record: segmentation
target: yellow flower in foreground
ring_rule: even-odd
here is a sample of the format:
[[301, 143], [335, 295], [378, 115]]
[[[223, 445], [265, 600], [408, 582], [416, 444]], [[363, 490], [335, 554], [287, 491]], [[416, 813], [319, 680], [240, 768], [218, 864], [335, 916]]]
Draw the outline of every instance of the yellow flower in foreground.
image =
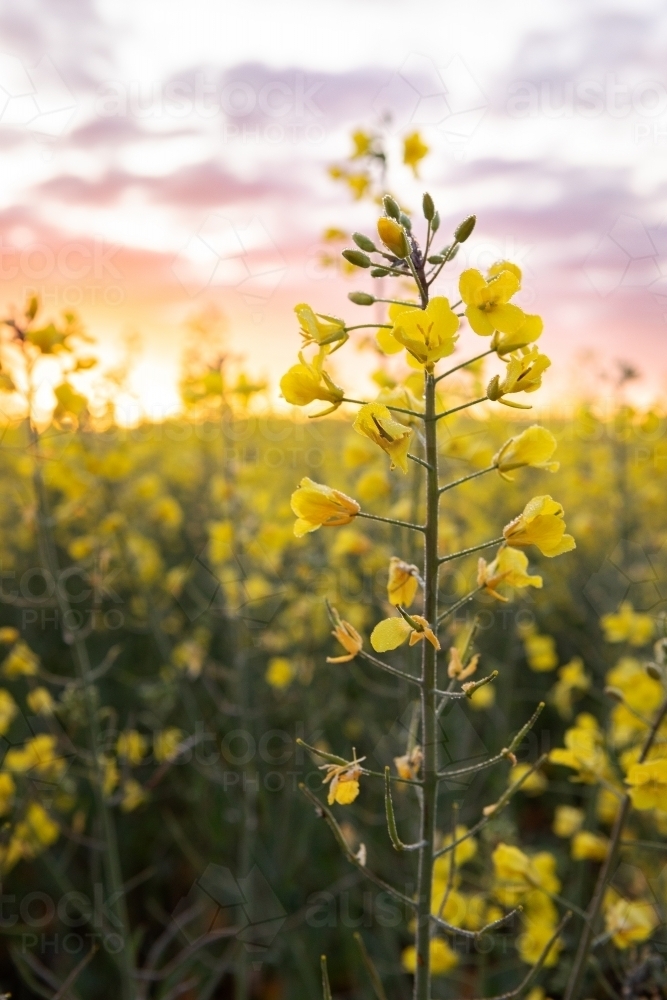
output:
[[511, 481], [512, 477], [507, 474], [517, 469], [528, 466], [555, 472], [559, 469], [559, 462], [550, 461], [557, 445], [555, 437], [546, 429], [538, 425], [533, 425], [525, 430], [519, 435], [512, 437], [505, 443], [494, 457], [493, 462], [504, 479]]
[[616, 614], [608, 614], [602, 617], [601, 622], [605, 635], [605, 640], [610, 643], [628, 642], [630, 645], [638, 647], [646, 645], [652, 639], [654, 632], [654, 622], [650, 615], [635, 612], [630, 602], [623, 602]]
[[414, 359], [431, 372], [436, 361], [453, 353], [458, 336], [459, 319], [451, 308], [447, 298], [440, 296], [432, 298], [425, 310], [411, 308], [407, 308], [397, 314], [391, 334], [396, 341], [403, 346]]
[[390, 456], [392, 469], [397, 466], [407, 474], [407, 456], [412, 433], [411, 429], [392, 419], [391, 414], [387, 407], [379, 403], [369, 403], [361, 407], [353, 424], [355, 431], [371, 440]]
[[440, 643], [425, 618], [418, 615], [411, 615], [411, 619], [415, 624], [416, 628], [402, 617], [394, 617], [383, 620], [376, 625], [370, 637], [371, 644], [376, 652], [383, 652], [395, 649], [408, 639], [411, 646], [424, 639], [428, 640], [436, 650], [440, 650]]
[[283, 657], [274, 657], [269, 662], [265, 677], [268, 684], [277, 690], [281, 690], [289, 686], [293, 679], [295, 671], [291, 661]]
[[543, 582], [540, 576], [527, 574], [528, 559], [525, 553], [513, 548], [502, 547], [492, 562], [487, 564], [486, 560], [479, 558], [477, 581], [479, 586], [484, 586], [489, 593], [498, 600], [506, 602], [510, 599], [497, 592], [497, 588], [502, 582], [510, 587], [518, 589], [530, 586], [540, 589]]
[[[436, 976], [444, 975], [458, 964], [458, 956], [442, 938], [433, 938], [430, 942], [429, 946], [431, 975]], [[417, 958], [415, 946], [408, 946], [403, 950], [401, 960], [404, 969], [413, 974], [416, 970]]]
[[332, 404], [329, 408], [316, 415], [321, 416], [331, 413], [339, 407], [344, 397], [344, 390], [334, 384], [327, 372], [323, 369], [321, 358], [317, 358], [311, 363], [307, 363], [300, 352], [300, 363], [291, 367], [281, 379], [280, 385], [283, 396], [288, 403], [299, 406], [305, 406], [316, 400], [326, 401]]
[[320, 347], [336, 343], [335, 351], [346, 342], [348, 338], [345, 322], [339, 318], [323, 314], [316, 314], [308, 304], [300, 303], [294, 309], [300, 324], [302, 337], [304, 338], [304, 346], [314, 342]]
[[132, 765], [138, 765], [143, 759], [146, 753], [147, 747], [147, 742], [145, 737], [136, 730], [129, 730], [119, 734], [116, 746], [117, 753], [120, 758], [126, 760]]
[[323, 784], [329, 783], [328, 800], [329, 806], [335, 802], [341, 805], [351, 804], [358, 797], [360, 789], [359, 782], [362, 772], [359, 765], [365, 758], [357, 759], [355, 752], [354, 760], [348, 764], [342, 765], [324, 764], [319, 768], [327, 772], [323, 780]]
[[553, 557], [574, 549], [576, 545], [574, 538], [565, 532], [564, 511], [562, 505], [553, 500], [549, 495], [533, 497], [526, 505], [522, 513], [502, 529], [508, 545], [516, 547], [535, 545], [544, 556]]
[[507, 363], [504, 377], [501, 382], [499, 375], [495, 375], [490, 381], [487, 387], [487, 395], [490, 400], [501, 402], [505, 405], [517, 408], [530, 408], [530, 406], [510, 401], [502, 398], [506, 395], [522, 392], [530, 393], [536, 391], [541, 387], [543, 373], [552, 363], [546, 355], [540, 355], [537, 347], [519, 354], [512, 355]]
[[299, 488], [291, 495], [291, 508], [297, 519], [294, 526], [294, 533], [298, 538], [323, 526], [327, 527], [340, 526], [350, 523], [360, 510], [360, 506], [356, 501], [339, 491], [305, 477], [300, 481]]
[[571, 845], [571, 855], [574, 860], [588, 860], [600, 862], [604, 861], [607, 857], [609, 846], [609, 841], [606, 837], [582, 830], [576, 833], [573, 838]]
[[430, 149], [423, 141], [419, 131], [415, 131], [404, 137], [403, 144], [403, 160], [404, 164], [412, 169], [415, 177], [418, 177], [418, 166], [422, 159], [429, 153]]
[[621, 950], [648, 939], [657, 927], [659, 922], [655, 909], [650, 903], [638, 901], [627, 901], [612, 890], [608, 890], [604, 902], [606, 931], [611, 934], [614, 945]]
[[656, 809], [667, 812], [667, 759], [662, 758], [635, 764], [630, 768], [626, 780], [630, 786], [629, 793], [635, 808], [639, 810]]
[[396, 302], [389, 305], [388, 312], [388, 318], [392, 325], [392, 329], [384, 328], [379, 329], [376, 335], [377, 344], [384, 353], [390, 355], [398, 352], [403, 349], [403, 344], [398, 342], [393, 335], [393, 330], [400, 315], [407, 310], [412, 309], [419, 309], [419, 303], [398, 303]]
[[561, 805], [556, 808], [552, 829], [556, 836], [567, 839], [577, 833], [583, 824], [585, 816], [584, 811], [578, 808], [566, 805]]
[[419, 571], [417, 566], [405, 562], [398, 557], [392, 556], [390, 560], [387, 590], [389, 603], [407, 608], [411, 605], [415, 597], [419, 583]]
[[465, 314], [473, 331], [482, 336], [491, 336], [496, 329], [505, 334], [514, 334], [524, 323], [524, 312], [518, 307], [509, 303], [509, 299], [520, 289], [520, 281], [516, 274], [509, 270], [502, 270], [487, 281], [477, 269], [467, 269], [461, 275], [459, 281], [459, 289], [461, 297], [466, 306]]

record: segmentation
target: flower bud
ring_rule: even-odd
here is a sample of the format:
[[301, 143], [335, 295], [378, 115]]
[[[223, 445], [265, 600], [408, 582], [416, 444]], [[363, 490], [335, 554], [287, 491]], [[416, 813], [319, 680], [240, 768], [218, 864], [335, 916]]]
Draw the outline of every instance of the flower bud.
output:
[[441, 255], [432, 255], [427, 258], [429, 264], [439, 264], [444, 262], [445, 257]]
[[397, 257], [402, 259], [409, 256], [410, 249], [404, 229], [399, 223], [390, 218], [383, 217], [378, 220], [378, 232], [381, 240], [388, 250]]
[[389, 195], [385, 195], [383, 199], [383, 206], [387, 216], [396, 220], [400, 219], [400, 209], [394, 198]]
[[371, 260], [367, 255], [359, 250], [349, 249], [342, 250], [342, 256], [350, 263], [358, 267], [367, 268], [371, 266]]
[[646, 663], [645, 670], [649, 677], [655, 680], [660, 681], [664, 678], [661, 670], [658, 664], [652, 662]]
[[422, 202], [423, 214], [427, 221], [432, 221], [434, 217], [435, 211], [433, 200], [429, 193], [424, 193]]
[[431, 224], [431, 229], [434, 234], [439, 228], [440, 224], [440, 219], [439, 212], [436, 211], [433, 217]]
[[389, 274], [389, 269], [382, 267], [375, 267], [370, 272], [371, 276], [376, 278], [383, 277]]
[[456, 229], [454, 235], [456, 242], [461, 243], [465, 242], [473, 232], [476, 222], [476, 216], [473, 215], [464, 220]]
[[412, 223], [410, 218], [406, 213], [401, 212], [398, 220], [403, 227], [407, 232], [411, 232], [412, 227]]
[[352, 238], [355, 243], [361, 250], [369, 252], [376, 252], [377, 248], [371, 239], [363, 234], [355, 232], [352, 236]]
[[363, 292], [350, 292], [348, 295], [348, 299], [355, 304], [362, 306], [369, 306], [375, 303], [376, 300], [374, 296]]

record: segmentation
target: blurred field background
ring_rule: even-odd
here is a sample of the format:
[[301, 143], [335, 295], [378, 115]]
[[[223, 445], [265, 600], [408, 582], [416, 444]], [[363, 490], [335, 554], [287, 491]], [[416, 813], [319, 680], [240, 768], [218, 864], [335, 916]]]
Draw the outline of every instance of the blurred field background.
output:
[[[532, 495], [550, 493], [565, 507], [577, 550], [540, 568], [545, 585], [504, 606], [482, 594], [452, 619], [452, 641], [476, 619], [483, 672], [499, 669], [499, 681], [442, 713], [442, 735], [451, 764], [496, 754], [543, 699], [547, 708], [520, 752], [520, 766], [557, 747], [581, 711], [607, 724], [616, 708], [601, 692], [619, 660], [631, 675], [665, 631], [667, 604], [667, 411], [665, 407], [663, 121], [667, 96], [659, 50], [665, 15], [652, 3], [560, 12], [551, 4], [518, 7], [508, 24], [485, 2], [457, 12], [447, 53], [436, 40], [453, 27], [435, 3], [418, 3], [412, 18], [398, 4], [326, 5], [310, 51], [311, 13], [294, 1], [278, 59], [265, 4], [228, 18], [196, 4], [186, 28], [174, 7], [142, 14], [85, 3], [2, 12], [8, 43], [0, 67], [5, 188], [0, 222], [3, 244], [0, 481], [0, 864], [2, 875], [0, 986], [16, 1000], [118, 998], [124, 955], [137, 956], [136, 1000], [287, 1000], [320, 997], [319, 956], [327, 952], [334, 995], [354, 1000], [371, 994], [359, 933], [392, 1000], [411, 996], [401, 955], [411, 939], [409, 917], [352, 869], [297, 785], [320, 789], [321, 770], [297, 738], [337, 754], [354, 746], [379, 771], [404, 752], [416, 719], [412, 690], [359, 661], [337, 666], [325, 598], [365, 636], [387, 609], [388, 558], [421, 559], [413, 538], [396, 527], [363, 522], [296, 540], [289, 498], [303, 475], [343, 490], [373, 512], [413, 520], [422, 507], [417, 468], [400, 479], [339, 413], [315, 422], [285, 406], [277, 384], [297, 345], [295, 302], [350, 316], [346, 293], [359, 286], [338, 262], [340, 249], [377, 211], [377, 192], [389, 187], [414, 208], [425, 186], [447, 206], [448, 221], [479, 211], [469, 265], [518, 258], [546, 324], [542, 348], [554, 358], [542, 401], [529, 414], [499, 414], [497, 406], [448, 419], [441, 455], [443, 477], [453, 480], [487, 467], [503, 441], [539, 420], [557, 439], [558, 476], [528, 468], [509, 484], [494, 473], [447, 495], [440, 544], [446, 554], [498, 535]], [[459, 889], [473, 930], [498, 910], [488, 879], [491, 851], [501, 841], [555, 854], [564, 898], [585, 907], [597, 869], [593, 857], [573, 858], [572, 840], [553, 831], [557, 803], [584, 809], [587, 829], [607, 835], [614, 812], [594, 785], [571, 783], [563, 770], [549, 764], [480, 835]], [[437, 998], [489, 995], [511, 989], [526, 970], [511, 927], [436, 981]], [[393, 852], [385, 826], [383, 788], [366, 781], [342, 828], [355, 852], [363, 841], [374, 868], [410, 892], [409, 865]], [[202, 72], [218, 101], [260, 92], [288, 96], [290, 111], [173, 113], [164, 86], [185, 81], [194, 94]], [[460, 822], [470, 825], [508, 786], [506, 768], [449, 784], [444, 800], [460, 804]], [[667, 907], [666, 855], [648, 849], [619, 876], [627, 895]], [[361, 394], [405, 380], [410, 370], [386, 364], [370, 341], [337, 370]], [[475, 554], [443, 569], [442, 600], [454, 602], [476, 584]], [[493, 370], [479, 367], [448, 384], [448, 406], [468, 398]], [[665, 996], [663, 925], [651, 951], [652, 998]], [[581, 111], [591, 80], [604, 96], [599, 115]], [[27, 356], [11, 339], [31, 308]], [[402, 649], [391, 662], [415, 670], [418, 652]], [[550, 996], [560, 996], [566, 973], [549, 970]], [[619, 982], [641, 953], [619, 952]], [[408, 807], [397, 792], [397, 819], [408, 826]], [[638, 821], [633, 836], [655, 840]], [[616, 631], [601, 619], [621, 614]]]

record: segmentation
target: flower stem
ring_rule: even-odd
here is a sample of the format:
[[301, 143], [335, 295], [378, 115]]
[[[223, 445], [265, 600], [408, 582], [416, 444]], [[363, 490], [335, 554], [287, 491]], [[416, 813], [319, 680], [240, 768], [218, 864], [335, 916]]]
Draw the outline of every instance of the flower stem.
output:
[[424, 526], [396, 519], [376, 515], [361, 511], [358, 511], [356, 516], [391, 524], [412, 529], [418, 531], [423, 532], [426, 530]]
[[497, 465], [492, 465], [483, 469], [482, 469], [444, 485], [439, 488], [439, 493], [442, 494], [464, 483], [496, 469]]

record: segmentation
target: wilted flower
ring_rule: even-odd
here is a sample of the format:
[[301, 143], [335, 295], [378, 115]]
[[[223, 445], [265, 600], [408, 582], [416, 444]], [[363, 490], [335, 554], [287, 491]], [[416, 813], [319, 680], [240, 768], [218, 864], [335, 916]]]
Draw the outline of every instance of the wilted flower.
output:
[[370, 637], [371, 644], [377, 652], [385, 652], [396, 648], [408, 639], [411, 646], [424, 639], [430, 642], [437, 651], [441, 648], [438, 640], [426, 619], [419, 615], [407, 616], [409, 620], [402, 617], [394, 617], [383, 620], [376, 625]]
[[480, 657], [479, 653], [472, 656], [464, 668], [459, 651], [456, 646], [451, 646], [449, 652], [448, 675], [450, 679], [454, 679], [462, 681], [473, 675], [476, 672]]
[[418, 567], [413, 564], [409, 564], [397, 557], [393, 556], [390, 559], [387, 589], [389, 603], [406, 607], [411, 605], [415, 597], [420, 580]]
[[410, 753], [400, 756], [394, 758], [394, 762], [398, 775], [405, 780], [416, 780], [423, 761], [423, 752], [420, 746], [415, 746]]
[[335, 622], [334, 628], [331, 634], [338, 640], [346, 651], [346, 655], [335, 657], [327, 657], [326, 662], [331, 663], [339, 663], [348, 662], [355, 658], [362, 649], [363, 641], [361, 637], [354, 627], [348, 622], [340, 618], [339, 614], [335, 608], [330, 609]]
[[356, 758], [356, 751], [353, 761], [344, 765], [324, 764], [319, 768], [327, 772], [323, 780], [323, 784], [329, 783], [328, 801], [330, 805], [336, 802], [342, 805], [351, 804], [359, 794], [359, 779], [362, 773], [359, 765], [366, 757]]

